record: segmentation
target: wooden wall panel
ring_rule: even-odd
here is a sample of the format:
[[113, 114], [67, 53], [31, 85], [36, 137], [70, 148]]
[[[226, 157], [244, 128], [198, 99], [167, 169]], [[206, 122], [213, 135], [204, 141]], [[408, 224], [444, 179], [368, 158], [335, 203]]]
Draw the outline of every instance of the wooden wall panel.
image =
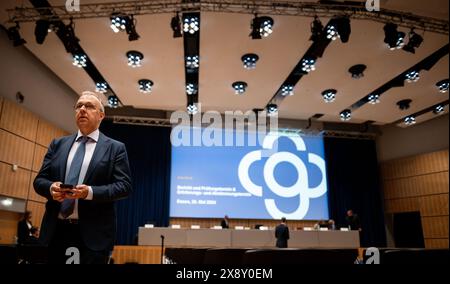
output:
[[405, 198], [401, 199], [397, 199], [385, 200], [385, 212], [388, 213], [410, 212], [415, 211], [419, 211], [420, 207], [417, 198]]
[[12, 244], [16, 243], [17, 227], [18, 222], [23, 214], [18, 213], [0, 210], [0, 244]]
[[144, 264], [160, 264], [161, 254], [161, 248], [153, 246], [115, 246], [113, 252], [112, 256], [115, 264], [135, 263]]
[[428, 248], [432, 249], [443, 248], [449, 248], [449, 239], [447, 238], [442, 238], [440, 239], [425, 239], [425, 247]]
[[32, 164], [34, 147], [34, 143], [29, 141], [25, 139], [0, 129], [0, 160], [6, 163], [15, 164], [26, 169], [31, 169]]
[[28, 194], [28, 190], [30, 179], [30, 171], [24, 169], [18, 168], [17, 171], [12, 171], [12, 165], [0, 162], [0, 194], [5, 195], [11, 197], [15, 197], [23, 199], [27, 199]]
[[449, 196], [447, 192], [446, 194], [432, 195], [420, 197], [418, 200], [419, 202], [421, 215], [422, 217], [431, 216], [441, 216], [448, 215], [449, 213]]
[[37, 131], [38, 117], [32, 113], [26, 110], [22, 107], [8, 100], [4, 100], [3, 110], [2, 115], [0, 122], [0, 127], [26, 139], [33, 141], [35, 140]]
[[35, 149], [34, 153], [32, 170], [38, 172], [39, 172], [40, 169], [42, 165], [45, 155], [47, 152], [47, 148], [44, 147], [37, 144], [35, 144]]
[[31, 212], [32, 214], [32, 218], [31, 220], [33, 225], [38, 227], [40, 228], [41, 226], [42, 218], [45, 212], [45, 204], [43, 203], [32, 201], [29, 200], [27, 203], [27, 208], [26, 210]]
[[383, 190], [385, 202], [385, 209], [386, 213], [395, 213], [415, 211], [419, 211], [422, 218], [422, 227], [426, 245], [427, 248], [448, 248], [449, 242], [448, 243], [449, 197], [449, 176], [448, 169], [449, 163], [448, 150], [435, 152], [382, 163], [380, 169], [382, 176]]
[[41, 119], [40, 118], [37, 129], [36, 143], [40, 144], [41, 146], [48, 147], [53, 139], [61, 137], [67, 135], [67, 132], [64, 131]]
[[433, 173], [437, 172], [448, 171], [449, 167], [448, 158], [449, 153], [447, 148], [446, 150], [435, 152], [390, 161], [388, 161], [383, 163], [381, 169], [382, 176], [384, 180], [387, 180], [395, 178], [409, 177], [413, 176]]
[[1, 121], [3, 106], [3, 104], [4, 98], [0, 96], [0, 121]]
[[30, 180], [29, 187], [28, 199], [31, 200], [44, 203], [48, 200], [47, 199], [37, 194], [34, 189], [33, 184], [35, 178], [37, 174], [36, 172], [31, 172], [31, 176]]
[[448, 238], [449, 226], [449, 217], [447, 216], [434, 216], [432, 217], [422, 217], [422, 226], [423, 228], [424, 238]]
[[449, 177], [448, 172], [440, 172], [425, 175], [421, 175], [408, 178], [404, 178], [387, 180], [383, 182], [384, 198], [387, 199], [407, 197], [420, 196], [435, 194], [448, 193], [449, 190], [448, 185], [448, 179]]

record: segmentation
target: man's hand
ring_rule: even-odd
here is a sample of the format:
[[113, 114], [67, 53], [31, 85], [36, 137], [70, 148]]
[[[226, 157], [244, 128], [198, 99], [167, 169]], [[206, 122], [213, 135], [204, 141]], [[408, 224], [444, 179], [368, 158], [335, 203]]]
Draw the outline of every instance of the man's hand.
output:
[[61, 190], [60, 186], [61, 182], [54, 182], [51, 186], [50, 190], [53, 200], [55, 200], [59, 202], [61, 202], [63, 201], [65, 197], [65, 193], [61, 191]]
[[78, 185], [73, 189], [71, 194], [65, 194], [65, 198], [68, 199], [84, 199], [87, 197], [89, 190], [87, 185], [81, 184], [82, 185]]

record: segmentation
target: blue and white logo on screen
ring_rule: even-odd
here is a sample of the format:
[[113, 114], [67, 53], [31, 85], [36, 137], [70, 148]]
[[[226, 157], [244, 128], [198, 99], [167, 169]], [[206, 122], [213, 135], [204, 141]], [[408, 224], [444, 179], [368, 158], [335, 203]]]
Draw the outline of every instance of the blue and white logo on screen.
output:
[[[299, 205], [297, 209], [292, 212], [283, 212], [277, 207], [274, 199], [264, 199], [265, 206], [268, 213], [275, 219], [279, 219], [283, 217], [296, 220], [303, 219], [309, 210], [310, 199], [317, 198], [325, 194], [327, 190], [327, 186], [325, 166], [325, 161], [319, 156], [313, 153], [308, 153], [308, 162], [317, 166], [322, 174], [321, 182], [315, 187], [309, 188], [307, 167], [301, 158], [293, 153], [280, 151], [270, 155], [264, 165], [263, 169], [264, 179], [268, 187], [274, 194], [284, 198], [299, 197]], [[254, 162], [261, 161], [263, 150], [256, 150], [245, 155], [239, 163], [238, 174], [240, 182], [247, 192], [255, 196], [263, 198], [263, 187], [252, 182], [249, 175], [249, 168]], [[288, 162], [294, 166], [298, 174], [297, 180], [292, 186], [286, 187], [279, 184], [276, 180], [274, 174], [275, 167], [281, 162]], [[296, 151], [307, 151], [305, 143], [302, 137], [298, 135], [292, 136], [267, 135], [264, 139], [262, 149], [273, 149], [275, 142], [281, 137], [285, 137], [291, 140], [295, 145]]]

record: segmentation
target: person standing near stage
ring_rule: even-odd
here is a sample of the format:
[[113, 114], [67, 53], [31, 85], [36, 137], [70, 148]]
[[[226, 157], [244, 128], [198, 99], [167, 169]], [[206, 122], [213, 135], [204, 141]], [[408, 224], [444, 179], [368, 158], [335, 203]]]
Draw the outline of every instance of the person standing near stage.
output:
[[225, 215], [221, 222], [221, 227], [224, 229], [228, 229], [229, 227], [229, 219], [228, 215]]
[[[44, 158], [42, 166], [33, 183], [36, 192], [47, 199], [46, 210], [43, 218], [40, 235], [40, 242], [49, 247], [49, 263], [106, 263], [114, 246], [116, 223], [115, 201], [127, 197], [131, 191], [131, 174], [125, 145], [106, 136], [100, 132], [98, 128], [105, 115], [104, 108], [100, 100], [91, 92], [84, 92], [75, 105], [75, 118], [78, 128], [78, 132], [52, 141]], [[71, 262], [77, 255], [79, 260]]]
[[281, 220], [281, 223], [275, 228], [276, 246], [276, 247], [281, 248], [287, 248], [288, 246], [289, 233], [289, 229], [286, 223], [286, 219], [284, 216]]

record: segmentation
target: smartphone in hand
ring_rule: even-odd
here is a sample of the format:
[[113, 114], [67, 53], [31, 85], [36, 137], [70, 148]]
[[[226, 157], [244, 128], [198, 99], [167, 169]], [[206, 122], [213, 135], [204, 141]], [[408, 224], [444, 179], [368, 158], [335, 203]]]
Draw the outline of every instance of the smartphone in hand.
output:
[[73, 188], [74, 190], [75, 186], [70, 184], [60, 184], [60, 186], [59, 186], [61, 190], [61, 191], [66, 193], [71, 194], [73, 193]]

